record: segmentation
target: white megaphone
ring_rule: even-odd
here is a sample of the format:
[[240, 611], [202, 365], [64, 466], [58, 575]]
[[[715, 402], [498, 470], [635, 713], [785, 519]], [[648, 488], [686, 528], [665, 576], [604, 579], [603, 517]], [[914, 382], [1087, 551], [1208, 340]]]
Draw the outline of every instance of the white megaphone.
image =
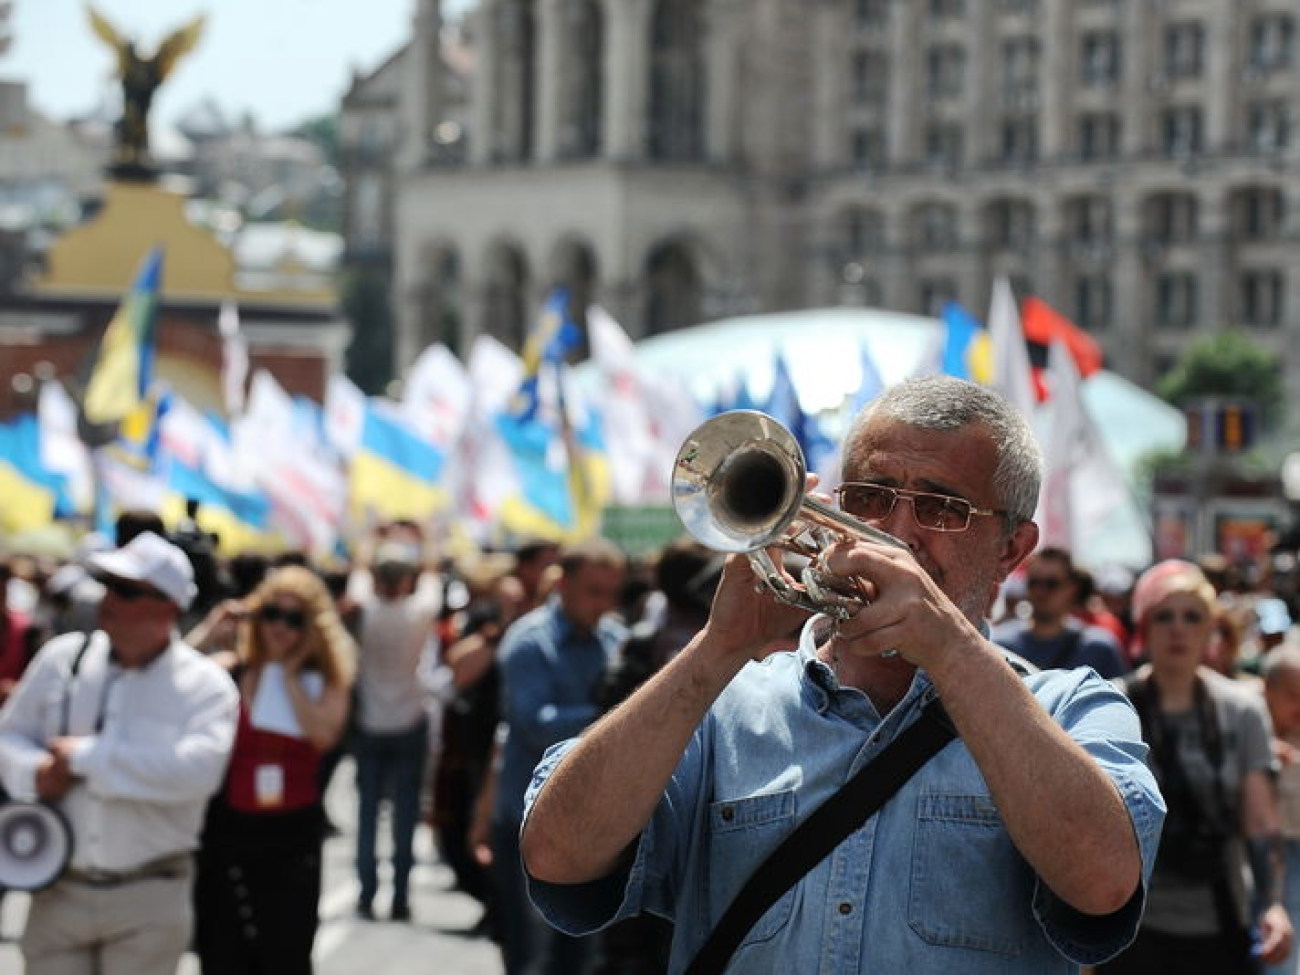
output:
[[56, 882], [70, 863], [73, 847], [72, 831], [64, 815], [56, 808], [44, 802], [10, 801], [0, 806], [0, 888], [30, 892], [42, 890]]

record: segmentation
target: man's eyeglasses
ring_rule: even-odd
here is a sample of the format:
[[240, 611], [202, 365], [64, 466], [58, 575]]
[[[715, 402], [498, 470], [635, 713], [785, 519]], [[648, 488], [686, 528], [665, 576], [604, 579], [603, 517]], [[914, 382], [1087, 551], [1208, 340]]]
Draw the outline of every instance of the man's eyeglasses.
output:
[[134, 582], [110, 576], [101, 576], [97, 579], [104, 587], [106, 591], [125, 601], [133, 601], [146, 597], [164, 598], [161, 593], [151, 587]]
[[977, 508], [965, 499], [941, 494], [912, 491], [900, 488], [864, 482], [845, 482], [836, 488], [841, 510], [864, 521], [874, 521], [888, 517], [900, 499], [910, 502], [913, 519], [920, 528], [940, 532], [962, 532], [969, 528], [973, 516], [1003, 515], [1004, 511]]
[[290, 610], [272, 605], [262, 606], [257, 615], [258, 619], [265, 623], [273, 623], [280, 622], [291, 629], [302, 629], [306, 621], [306, 614], [299, 610]]

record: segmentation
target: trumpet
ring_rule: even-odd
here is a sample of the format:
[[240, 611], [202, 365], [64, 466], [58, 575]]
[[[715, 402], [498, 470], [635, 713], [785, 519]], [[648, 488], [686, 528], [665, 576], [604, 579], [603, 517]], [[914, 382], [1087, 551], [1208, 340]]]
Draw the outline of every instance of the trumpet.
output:
[[[718, 551], [746, 554], [760, 579], [783, 601], [813, 612], [825, 613], [838, 620], [849, 618], [868, 600], [855, 581], [835, 578], [819, 568], [819, 554], [837, 539], [865, 540], [906, 548], [903, 542], [806, 494], [806, 461], [794, 435], [776, 419], [759, 411], [735, 409], [707, 420], [687, 437], [677, 454], [671, 486], [672, 503], [686, 530], [703, 545]], [[797, 581], [771, 557], [768, 548], [780, 548], [810, 560]]]

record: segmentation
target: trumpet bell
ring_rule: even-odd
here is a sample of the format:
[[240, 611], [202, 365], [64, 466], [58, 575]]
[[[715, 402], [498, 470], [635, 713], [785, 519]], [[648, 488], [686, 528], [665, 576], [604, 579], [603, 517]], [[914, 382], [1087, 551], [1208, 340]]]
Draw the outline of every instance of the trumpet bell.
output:
[[801, 450], [792, 434], [775, 419], [758, 411], [740, 410], [725, 412], [706, 421], [685, 440], [677, 455], [672, 483], [672, 503], [686, 530], [704, 545], [725, 552], [751, 552], [779, 542], [788, 526], [798, 517], [804, 498], [805, 466]]

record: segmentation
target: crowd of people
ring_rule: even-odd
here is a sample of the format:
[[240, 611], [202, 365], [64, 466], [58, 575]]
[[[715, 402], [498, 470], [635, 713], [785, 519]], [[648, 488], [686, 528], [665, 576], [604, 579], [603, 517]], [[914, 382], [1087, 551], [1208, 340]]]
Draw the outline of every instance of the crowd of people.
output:
[[536, 542], [458, 562], [440, 557], [416, 523], [389, 523], [359, 544], [350, 565], [313, 565], [300, 555], [243, 555], [200, 567], [152, 513], [126, 512], [114, 538], [59, 566], [28, 558], [0, 559], [0, 782], [11, 798], [57, 804], [75, 837], [69, 863], [49, 886], [33, 894], [21, 946], [29, 971], [106, 970], [170, 973], [189, 949], [207, 973], [311, 972], [328, 821], [323, 798], [341, 759], [356, 766], [356, 918], [411, 921], [416, 828], [427, 822], [458, 887], [483, 905], [478, 931], [498, 943], [505, 972], [623, 975], [687, 970], [794, 828], [918, 723], [936, 719], [952, 737], [865, 820], [742, 927], [721, 959], [736, 971], [772, 971], [814, 957], [829, 971], [1004, 972], [1297, 972], [1291, 918], [1300, 916], [1300, 633], [1280, 579], [1215, 557], [1088, 571], [1063, 548], [1041, 547], [1032, 518], [1042, 460], [1028, 428], [996, 395], [959, 380], [936, 377], [901, 384], [875, 400], [847, 432], [839, 507], [904, 543], [840, 540], [813, 559], [825, 577], [854, 580], [861, 602], [851, 613], [812, 616], [775, 599], [744, 558], [727, 559], [686, 538], [635, 561], [607, 541]]

